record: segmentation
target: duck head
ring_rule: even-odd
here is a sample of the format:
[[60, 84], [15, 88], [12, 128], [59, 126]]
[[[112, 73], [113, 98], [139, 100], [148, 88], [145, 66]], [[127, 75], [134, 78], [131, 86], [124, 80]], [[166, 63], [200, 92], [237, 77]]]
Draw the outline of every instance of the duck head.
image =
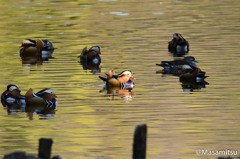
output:
[[89, 51], [94, 51], [99, 54], [101, 54], [100, 49], [100, 47], [98, 46], [94, 46], [90, 48]]
[[21, 90], [15, 85], [9, 85], [8, 84], [7, 89], [6, 95], [11, 94], [16, 97], [19, 95], [20, 95]]
[[182, 36], [182, 35], [178, 33], [174, 33], [173, 36], [173, 38], [183, 40], [181, 41], [185, 41], [185, 40]]
[[185, 59], [183, 60], [187, 60], [186, 61], [191, 63], [194, 62], [198, 63], [198, 60], [197, 62], [193, 56], [187, 56], [183, 58]]
[[53, 89], [45, 88], [47, 89], [44, 89], [38, 92], [36, 95], [41, 96], [46, 100], [53, 100], [54, 98], [58, 98], [57, 97]]
[[120, 83], [127, 82], [131, 79], [135, 79], [133, 76], [133, 75], [132, 71], [124, 71], [118, 75], [118, 81], [122, 82]]

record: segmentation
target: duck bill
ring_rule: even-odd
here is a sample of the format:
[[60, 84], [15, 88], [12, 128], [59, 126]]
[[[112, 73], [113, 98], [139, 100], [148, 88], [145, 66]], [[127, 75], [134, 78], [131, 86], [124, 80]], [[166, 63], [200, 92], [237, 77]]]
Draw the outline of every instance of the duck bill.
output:
[[101, 52], [97, 53], [101, 55]]
[[57, 95], [53, 94], [53, 97], [56, 98], [57, 98]]
[[134, 80], [135, 78], [132, 76], [129, 78]]

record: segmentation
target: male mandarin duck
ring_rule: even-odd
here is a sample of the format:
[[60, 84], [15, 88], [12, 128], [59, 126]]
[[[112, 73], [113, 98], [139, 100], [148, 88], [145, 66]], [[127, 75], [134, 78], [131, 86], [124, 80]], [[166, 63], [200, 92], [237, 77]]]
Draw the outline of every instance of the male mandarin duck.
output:
[[31, 87], [26, 93], [25, 96], [26, 103], [27, 107], [29, 105], [33, 105], [37, 104], [42, 105], [49, 108], [55, 109], [57, 106], [57, 102], [56, 97], [57, 97], [52, 89], [47, 88], [40, 91], [35, 94], [32, 89]]
[[205, 82], [204, 79], [208, 77], [206, 76], [205, 75], [206, 72], [201, 71], [201, 69], [193, 66], [191, 65], [183, 65], [182, 67], [182, 71], [179, 76], [180, 83], [181, 82], [185, 83], [189, 83], [198, 82], [196, 83]]
[[17, 105], [20, 107], [23, 105], [25, 105], [25, 97], [20, 94], [20, 92], [21, 92], [19, 88], [15, 85], [10, 84], [10, 85], [7, 86], [7, 90], [2, 93], [1, 98], [1, 102], [4, 107], [8, 106]]
[[46, 40], [37, 39], [36, 41], [31, 39], [25, 39], [24, 41], [23, 39], [22, 45], [19, 47], [21, 48], [20, 51], [20, 56], [23, 57], [35, 56], [39, 56], [43, 54], [47, 51], [51, 51], [51, 53], [54, 49], [54, 48], [52, 44], [49, 40], [46, 39]]
[[177, 53], [187, 53], [189, 50], [189, 44], [187, 40], [183, 38], [183, 36], [182, 35], [178, 33], [174, 33], [173, 35], [173, 39], [170, 41], [169, 42], [168, 48], [170, 52]]
[[122, 89], [129, 89], [134, 87], [134, 84], [132, 80], [130, 79], [136, 79], [133, 77], [133, 73], [130, 71], [124, 71], [121, 73], [117, 75], [115, 75], [115, 71], [114, 70], [110, 70], [108, 74], [104, 74], [106, 75], [106, 78], [99, 76], [99, 78], [103, 80], [108, 86], [116, 87], [120, 87]]
[[95, 65], [99, 65], [101, 63], [101, 59], [99, 55], [101, 54], [100, 49], [100, 47], [98, 46], [94, 46], [92, 47], [88, 50], [87, 51], [87, 47], [84, 47], [80, 56], [79, 56], [81, 61], [84, 61], [90, 64]]

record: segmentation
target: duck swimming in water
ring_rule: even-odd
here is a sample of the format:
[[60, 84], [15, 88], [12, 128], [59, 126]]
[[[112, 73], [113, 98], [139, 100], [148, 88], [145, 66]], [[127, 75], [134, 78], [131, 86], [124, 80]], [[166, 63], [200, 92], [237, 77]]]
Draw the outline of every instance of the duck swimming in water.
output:
[[45, 54], [47, 51], [47, 54], [50, 50], [52, 54], [52, 51], [53, 53], [54, 48], [51, 42], [48, 40], [47, 39], [43, 40], [39, 39], [35, 40], [30, 39], [26, 39], [22, 41], [22, 45], [19, 47], [21, 48], [20, 51], [20, 55], [22, 58], [27, 57], [41, 56]]
[[204, 82], [205, 78], [209, 77], [204, 75], [207, 73], [200, 70], [202, 69], [193, 66], [191, 65], [183, 65], [182, 67], [182, 71], [179, 76], [179, 81], [183, 83], [189, 83], [198, 82], [196, 83]]
[[100, 51], [100, 47], [98, 46], [93, 46], [88, 50], [87, 51], [87, 47], [84, 47], [80, 56], [78, 57], [80, 57], [80, 61], [83, 61], [87, 63], [87, 64], [96, 65], [100, 65], [101, 61], [101, 57], [100, 56], [101, 52]]
[[51, 89], [47, 88], [40, 91], [36, 93], [33, 92], [32, 88], [31, 88], [26, 92], [25, 97], [27, 107], [29, 105], [39, 104], [39, 105], [54, 109], [57, 107], [57, 102], [55, 92]]
[[21, 91], [16, 85], [10, 84], [9, 86], [8, 84], [6, 91], [3, 92], [1, 96], [1, 102], [4, 107], [9, 107], [15, 105], [15, 107], [20, 107], [25, 106], [25, 97], [20, 93]]
[[133, 76], [133, 75], [132, 71], [124, 71], [117, 75], [115, 75], [115, 71], [114, 70], [110, 70], [108, 74], [104, 74], [106, 75], [106, 78], [99, 76], [100, 80], [101, 79], [109, 86], [115, 87], [119, 87], [123, 89], [133, 88], [134, 86], [134, 84], [132, 80], [130, 79], [136, 79]]
[[183, 54], [188, 53], [189, 49], [189, 44], [187, 40], [183, 38], [183, 36], [182, 35], [178, 33], [174, 33], [173, 35], [173, 39], [170, 41], [169, 42], [168, 48], [169, 52], [180, 54]]
[[197, 63], [198, 63], [193, 56], [187, 56], [182, 59], [176, 59], [172, 61], [163, 61], [159, 64], [155, 64], [158, 66], [164, 67], [162, 68], [164, 69], [160, 72], [163, 74], [171, 74], [177, 76], [179, 76], [182, 71], [182, 66], [185, 65], [189, 65], [193, 66], [197, 68], [196, 62]]
[[182, 68], [183, 65], [187, 65], [189, 64], [195, 66], [193, 67], [197, 67], [195, 63], [198, 63], [193, 56], [187, 56], [182, 59], [177, 59], [173, 61], [162, 61], [161, 64], [156, 64], [156, 65], [164, 67], [173, 67], [171, 68], [176, 67]]

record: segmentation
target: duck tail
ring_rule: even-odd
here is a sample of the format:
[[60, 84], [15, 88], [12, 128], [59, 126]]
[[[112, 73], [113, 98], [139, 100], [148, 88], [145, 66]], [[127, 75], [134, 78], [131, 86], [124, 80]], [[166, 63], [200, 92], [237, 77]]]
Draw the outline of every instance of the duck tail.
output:
[[105, 78], [101, 76], [98, 77], [105, 82], [107, 82], [107, 78]]
[[158, 66], [162, 66], [163, 68], [162, 64], [155, 64]]
[[158, 66], [165, 67], [169, 67], [170, 65], [170, 64], [166, 62], [162, 62], [161, 64], [155, 64]]

